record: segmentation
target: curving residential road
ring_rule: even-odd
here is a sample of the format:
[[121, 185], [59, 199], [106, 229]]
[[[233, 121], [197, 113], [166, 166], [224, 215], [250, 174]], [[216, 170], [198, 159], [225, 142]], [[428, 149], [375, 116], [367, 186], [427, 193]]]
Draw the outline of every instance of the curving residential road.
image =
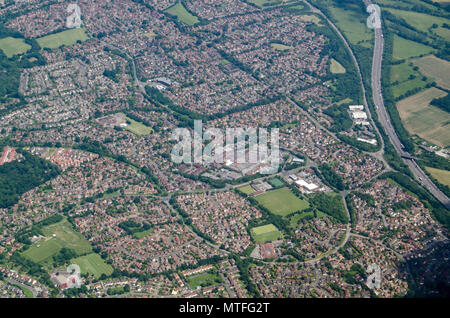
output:
[[[431, 180], [426, 174], [418, 165], [413, 157], [408, 152], [404, 150], [403, 146], [389, 118], [390, 118], [385, 107], [382, 92], [381, 80], [384, 45], [384, 38], [382, 28], [375, 28], [375, 43], [372, 70], [372, 88], [374, 101], [379, 121], [397, 152], [408, 166], [420, 184], [426, 188], [448, 209], [450, 209], [450, 200]], [[364, 0], [364, 4], [368, 5], [372, 3], [370, 0]]]

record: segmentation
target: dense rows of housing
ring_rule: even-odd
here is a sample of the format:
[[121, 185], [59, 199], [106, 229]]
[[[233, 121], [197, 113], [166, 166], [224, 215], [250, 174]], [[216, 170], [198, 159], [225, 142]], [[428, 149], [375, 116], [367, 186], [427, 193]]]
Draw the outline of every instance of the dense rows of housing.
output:
[[[84, 31], [90, 39], [72, 45], [42, 51], [46, 64], [26, 69], [20, 75], [20, 92], [26, 102], [25, 106], [2, 116], [0, 138], [9, 136], [10, 144], [0, 150], [0, 166], [23, 160], [22, 150], [46, 160], [61, 168], [58, 176], [21, 195], [17, 203], [0, 211], [0, 297], [25, 297], [24, 290], [40, 297], [61, 296], [190, 297], [329, 297], [404, 296], [410, 287], [405, 262], [426, 255], [428, 246], [446, 241], [446, 230], [432, 218], [427, 206], [391, 179], [379, 178], [388, 170], [382, 156], [361, 150], [344, 142], [332, 128], [336, 123], [326, 110], [334, 104], [329, 57], [324, 51], [329, 39], [318, 32], [315, 20], [303, 18], [312, 15], [301, 3], [296, 10], [286, 10], [282, 7], [263, 11], [245, 1], [227, 0], [220, 6], [209, 0], [189, 0], [178, 2], [202, 21], [190, 27], [162, 10], [179, 3], [174, 0], [102, 0], [96, 1], [80, 0]], [[252, 127], [279, 128], [282, 160], [279, 170], [271, 176], [257, 175], [257, 169], [234, 162], [207, 165], [175, 164], [170, 160], [172, 131], [179, 126], [193, 130], [187, 119], [202, 118], [205, 128]], [[0, 14], [18, 13], [5, 24], [28, 38], [36, 38], [63, 30], [68, 1], [28, 1], [29, 10], [24, 10], [19, 3], [0, 8]], [[344, 102], [342, 106], [354, 123], [342, 134], [376, 147], [378, 140], [365, 107]], [[102, 271], [91, 273], [82, 266], [83, 288], [70, 292], [71, 275], [65, 267], [79, 259], [95, 262]], [[366, 286], [367, 267], [376, 263], [382, 270], [382, 285], [373, 291]], [[278, 193], [298, 205], [278, 213], [267, 197]], [[82, 241], [83, 248], [66, 251], [66, 238]], [[29, 260], [51, 277], [43, 283], [43, 272], [30, 270]], [[337, 212], [323, 207], [322, 200], [334, 201]], [[267, 226], [271, 226], [273, 237], [258, 234]], [[60, 263], [61, 252], [77, 254]], [[51, 250], [46, 259], [38, 257]], [[32, 233], [25, 241], [22, 233]]]

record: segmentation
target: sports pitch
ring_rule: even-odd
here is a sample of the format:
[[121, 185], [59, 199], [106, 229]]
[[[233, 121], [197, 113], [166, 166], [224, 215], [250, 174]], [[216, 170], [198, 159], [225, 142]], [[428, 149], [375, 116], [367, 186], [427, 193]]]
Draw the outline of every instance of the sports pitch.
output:
[[153, 129], [145, 125], [130, 118], [126, 117], [126, 120], [131, 123], [125, 127], [125, 129], [139, 136], [144, 136], [150, 134], [152, 130]]
[[78, 41], [84, 41], [88, 39], [88, 37], [85, 32], [83, 28], [78, 28], [74, 29], [68, 30], [53, 34], [37, 39], [38, 44], [43, 48], [47, 48], [52, 49], [58, 48], [64, 45], [69, 46], [74, 44]]
[[268, 224], [263, 226], [257, 227], [251, 229], [251, 234], [255, 242], [262, 243], [278, 240], [278, 239], [282, 238], [282, 235], [276, 227], [272, 224]]
[[86, 255], [71, 260], [71, 263], [80, 266], [81, 272], [83, 274], [87, 273], [92, 275], [97, 278], [104, 274], [108, 276], [112, 274], [113, 270], [112, 266], [106, 264], [100, 256], [95, 253]]
[[23, 253], [24, 256], [37, 263], [42, 263], [50, 259], [64, 247], [72, 249], [79, 254], [84, 254], [92, 251], [92, 249], [90, 244], [81, 234], [74, 231], [71, 224], [66, 220], [42, 228], [42, 233], [44, 234], [44, 238], [42, 238], [31, 246], [30, 248]]
[[25, 43], [24, 39], [15, 38], [11, 37], [8, 37], [0, 39], [0, 48], [9, 59], [15, 55], [24, 53], [28, 51], [31, 47], [29, 44]]
[[303, 210], [308, 208], [309, 206], [308, 202], [304, 201], [295, 196], [288, 188], [282, 188], [276, 190], [267, 192], [257, 196], [255, 198], [258, 202], [266, 208], [272, 213], [277, 215], [284, 216], [294, 212]]

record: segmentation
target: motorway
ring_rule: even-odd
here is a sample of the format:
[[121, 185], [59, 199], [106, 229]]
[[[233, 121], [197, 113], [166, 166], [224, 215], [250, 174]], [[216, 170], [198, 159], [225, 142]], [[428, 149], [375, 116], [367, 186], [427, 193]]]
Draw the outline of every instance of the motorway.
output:
[[[394, 147], [397, 152], [402, 158], [420, 184], [426, 188], [448, 209], [450, 209], [450, 200], [431, 180], [426, 174], [418, 165], [413, 157], [409, 153], [404, 150], [402, 145], [391, 122], [384, 104], [382, 93], [381, 79], [382, 71], [382, 66], [384, 47], [384, 37], [382, 28], [375, 28], [375, 43], [372, 70], [372, 89], [375, 106], [379, 121]], [[371, 2], [367, 0], [363, 1], [367, 5], [371, 4]]]

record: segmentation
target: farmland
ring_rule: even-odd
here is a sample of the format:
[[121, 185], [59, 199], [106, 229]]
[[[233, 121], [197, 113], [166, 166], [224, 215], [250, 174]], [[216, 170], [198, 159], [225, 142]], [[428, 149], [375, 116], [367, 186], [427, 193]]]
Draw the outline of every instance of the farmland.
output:
[[194, 25], [199, 22], [199, 19], [195, 16], [188, 12], [184, 6], [179, 2], [176, 3], [176, 4], [169, 8], [164, 11], [176, 17], [179, 19], [179, 20], [186, 24], [190, 26]]
[[113, 272], [113, 268], [109, 265], [105, 263], [101, 257], [97, 254], [93, 253], [87, 255], [76, 258], [71, 260], [71, 263], [80, 266], [81, 271], [82, 275], [87, 273], [92, 275], [96, 278], [99, 278], [102, 274], [109, 275]]
[[293, 194], [290, 190], [286, 188], [276, 190], [267, 192], [263, 194], [256, 196], [255, 198], [260, 204], [266, 208], [272, 213], [277, 215], [284, 216], [294, 212], [303, 210], [309, 207], [308, 202], [300, 199]]
[[78, 41], [87, 41], [88, 37], [83, 29], [79, 28], [64, 31], [54, 34], [53, 34], [37, 39], [38, 44], [43, 48], [47, 48], [52, 49], [58, 48], [62, 46], [69, 46], [74, 44]]
[[84, 254], [90, 252], [92, 249], [90, 243], [79, 233], [75, 232], [72, 225], [65, 219], [60, 222], [42, 228], [42, 233], [45, 236], [35, 243], [27, 250], [22, 254], [26, 257], [37, 263], [42, 263], [50, 260], [52, 256], [59, 252], [63, 248], [68, 248], [72, 249], [79, 254]]
[[413, 61], [414, 65], [418, 66], [421, 73], [429, 77], [434, 78], [438, 86], [450, 90], [450, 62], [440, 59], [432, 55], [430, 55]]
[[15, 55], [24, 53], [28, 51], [31, 47], [29, 44], [25, 43], [24, 39], [15, 38], [11, 37], [8, 37], [0, 39], [0, 48], [9, 59]]
[[426, 167], [426, 170], [437, 180], [442, 184], [450, 187], [450, 171], [437, 169], [429, 167]]
[[427, 90], [400, 101], [397, 105], [400, 115], [406, 129], [412, 134], [416, 134], [420, 137], [441, 147], [448, 147], [450, 144], [450, 129], [449, 125], [450, 121], [450, 114], [436, 107], [430, 105], [430, 103], [433, 99], [445, 96], [445, 92], [436, 88], [431, 88]]
[[434, 50], [430, 47], [417, 42], [411, 41], [395, 35], [394, 40], [393, 55], [394, 59], [401, 60], [419, 56], [430, 53]]
[[271, 241], [274, 241], [279, 239], [282, 238], [282, 235], [278, 230], [273, 224], [268, 224], [268, 225], [257, 227], [251, 229], [251, 234], [254, 240], [259, 243], [263, 243]]

